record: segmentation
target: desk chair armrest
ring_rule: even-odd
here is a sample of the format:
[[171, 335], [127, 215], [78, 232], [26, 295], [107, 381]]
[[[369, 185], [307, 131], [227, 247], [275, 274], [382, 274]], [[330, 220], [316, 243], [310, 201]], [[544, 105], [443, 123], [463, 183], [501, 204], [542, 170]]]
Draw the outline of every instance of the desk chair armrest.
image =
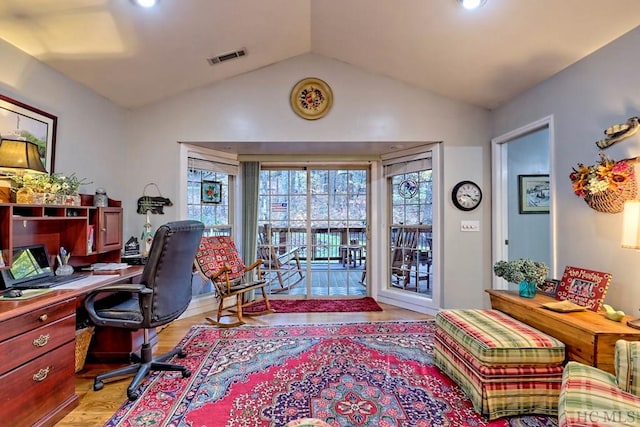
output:
[[[84, 307], [94, 323], [99, 324], [106, 325], [115, 320], [112, 318], [106, 318], [100, 315], [99, 310], [95, 305], [103, 298], [111, 296], [117, 297], [118, 293], [130, 299], [131, 293], [139, 295], [139, 303], [141, 307], [149, 306], [151, 297], [153, 293], [152, 289], [148, 288], [143, 284], [114, 284], [95, 289], [88, 293], [83, 302]], [[128, 309], [124, 308], [120, 310], [123, 314]]]

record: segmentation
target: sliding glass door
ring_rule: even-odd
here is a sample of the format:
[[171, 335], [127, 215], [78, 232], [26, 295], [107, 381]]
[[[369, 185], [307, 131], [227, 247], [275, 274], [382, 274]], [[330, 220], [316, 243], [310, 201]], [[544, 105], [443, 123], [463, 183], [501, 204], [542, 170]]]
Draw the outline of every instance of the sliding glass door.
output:
[[357, 296], [366, 295], [367, 220], [368, 169], [363, 167], [350, 167], [339, 166], [332, 168], [311, 167], [299, 168], [275, 168], [263, 167], [260, 176], [258, 226], [258, 256], [265, 260], [265, 275], [270, 282], [270, 292], [274, 294], [306, 297]]

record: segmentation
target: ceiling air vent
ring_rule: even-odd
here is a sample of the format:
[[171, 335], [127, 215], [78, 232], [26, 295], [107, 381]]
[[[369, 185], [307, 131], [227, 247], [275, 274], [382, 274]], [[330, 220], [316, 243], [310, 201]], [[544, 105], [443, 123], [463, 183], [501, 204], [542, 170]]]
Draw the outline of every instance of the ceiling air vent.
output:
[[242, 49], [213, 57], [207, 59], [210, 65], [215, 65], [226, 61], [245, 56], [246, 54], [246, 49], [242, 47]]

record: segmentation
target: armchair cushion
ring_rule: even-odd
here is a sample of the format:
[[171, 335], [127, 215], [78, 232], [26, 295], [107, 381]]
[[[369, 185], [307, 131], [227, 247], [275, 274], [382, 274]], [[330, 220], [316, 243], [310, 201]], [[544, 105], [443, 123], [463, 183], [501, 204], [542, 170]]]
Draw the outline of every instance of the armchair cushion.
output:
[[615, 350], [615, 369], [618, 386], [623, 390], [636, 396], [640, 396], [640, 342], [633, 342], [622, 340], [617, 340]]

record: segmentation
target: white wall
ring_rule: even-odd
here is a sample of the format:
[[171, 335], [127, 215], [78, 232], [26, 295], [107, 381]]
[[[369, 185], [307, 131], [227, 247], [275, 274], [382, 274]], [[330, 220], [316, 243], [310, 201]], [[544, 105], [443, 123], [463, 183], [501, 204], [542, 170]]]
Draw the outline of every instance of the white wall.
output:
[[[639, 27], [591, 55], [518, 97], [494, 112], [494, 135], [500, 135], [546, 116], [553, 114], [555, 123], [555, 162], [550, 173], [557, 175], [556, 188], [551, 189], [555, 208], [554, 216], [557, 226], [558, 271], [562, 271], [567, 264], [612, 273], [613, 279], [605, 299], [610, 304], [631, 314], [637, 315], [640, 304], [640, 252], [620, 248], [622, 214], [599, 213], [588, 207], [583, 200], [573, 194], [569, 174], [578, 162], [592, 164], [597, 161], [599, 151], [594, 142], [602, 138], [604, 129], [614, 124], [623, 123], [630, 117], [640, 115], [640, 86], [638, 82], [640, 35]], [[615, 159], [640, 156], [640, 133], [636, 135], [607, 149], [605, 153]]]
[[[490, 186], [489, 165], [490, 120], [488, 111], [444, 98], [391, 79], [367, 73], [338, 61], [311, 54], [301, 56], [131, 112], [128, 117], [128, 139], [131, 143], [128, 159], [152, 158], [149, 167], [131, 164], [125, 201], [131, 206], [141, 194], [145, 184], [155, 181], [165, 196], [178, 203], [179, 183], [177, 165], [179, 150], [177, 142], [229, 141], [352, 141], [444, 141], [445, 147], [456, 147], [455, 151], [444, 150], [445, 234], [444, 261], [445, 305], [452, 307], [481, 306], [484, 290], [490, 284], [489, 266], [490, 260]], [[303, 77], [318, 76], [331, 86], [334, 96], [334, 104], [329, 114], [320, 120], [312, 121], [303, 120], [293, 113], [289, 104], [289, 93], [294, 84]], [[451, 189], [459, 179], [472, 179], [481, 184], [486, 194], [486, 203], [473, 215], [483, 223], [482, 232], [461, 234], [459, 221], [469, 215], [454, 209], [449, 196]], [[124, 236], [139, 235], [144, 221], [143, 217], [128, 211]], [[178, 209], [167, 208], [162, 218], [155, 216], [151, 219], [154, 227], [164, 221], [176, 219]]]
[[[490, 182], [489, 169], [490, 115], [488, 111], [444, 98], [391, 79], [367, 73], [341, 62], [314, 55], [304, 55], [134, 111], [125, 111], [11, 46], [0, 41], [0, 56], [4, 59], [0, 72], [0, 89], [2, 93], [57, 116], [59, 120], [56, 159], [56, 172], [75, 173], [94, 182], [81, 190], [92, 193], [97, 185], [105, 187], [110, 197], [122, 200], [125, 208], [124, 238], [140, 235], [144, 218], [135, 213], [137, 199], [141, 196], [145, 185], [151, 182], [157, 183], [163, 195], [178, 203], [179, 185], [178, 167], [179, 147], [177, 142], [224, 141], [354, 141], [444, 141], [443, 160], [444, 239], [443, 250], [444, 305], [448, 307], [482, 306], [485, 287], [490, 287]], [[289, 92], [296, 81], [309, 76], [321, 77], [331, 85], [335, 99], [332, 111], [320, 121], [306, 121], [293, 114], [289, 105]], [[450, 189], [461, 179], [470, 179], [479, 183], [485, 192], [485, 201], [480, 209], [470, 214], [455, 210], [450, 200]], [[481, 221], [481, 233], [460, 233], [460, 220], [471, 217]], [[154, 226], [177, 218], [177, 208], [165, 208], [166, 215], [151, 217]]]
[[77, 176], [94, 182], [81, 188], [82, 192], [93, 193], [96, 187], [102, 186], [106, 188], [110, 197], [117, 199], [122, 197], [126, 182], [121, 170], [129, 165], [124, 161], [128, 142], [125, 138], [125, 121], [124, 111], [105, 99], [79, 84], [72, 81], [4, 41], [0, 40], [0, 56], [2, 63], [0, 70], [0, 92], [5, 95], [58, 117], [56, 153], [55, 154], [55, 172], [70, 174], [75, 172]]

